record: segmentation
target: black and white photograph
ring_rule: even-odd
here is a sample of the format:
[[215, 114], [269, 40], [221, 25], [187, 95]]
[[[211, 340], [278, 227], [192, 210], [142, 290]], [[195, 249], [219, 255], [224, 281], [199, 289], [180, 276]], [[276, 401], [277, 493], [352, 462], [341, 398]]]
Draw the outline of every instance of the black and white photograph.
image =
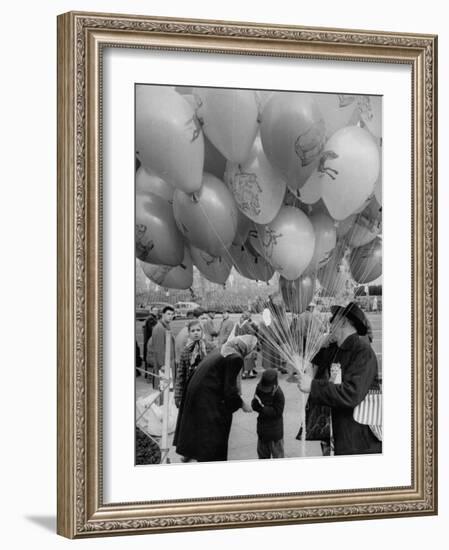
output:
[[216, 88], [140, 83], [135, 85], [135, 454], [135, 465], [317, 457], [382, 454], [382, 397], [382, 95], [370, 95], [229, 88]]

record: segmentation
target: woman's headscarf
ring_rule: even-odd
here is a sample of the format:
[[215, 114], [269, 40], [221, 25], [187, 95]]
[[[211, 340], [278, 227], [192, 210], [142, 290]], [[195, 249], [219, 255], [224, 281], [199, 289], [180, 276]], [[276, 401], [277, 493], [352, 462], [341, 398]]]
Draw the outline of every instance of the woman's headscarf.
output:
[[256, 336], [252, 335], [241, 335], [243, 336], [238, 336], [231, 339], [222, 346], [220, 352], [223, 357], [226, 357], [232, 354], [236, 354], [244, 358], [256, 348], [257, 344], [257, 340]]
[[190, 359], [190, 365], [193, 365], [206, 356], [206, 346], [205, 341], [202, 336], [199, 340], [195, 341], [189, 339], [186, 344], [189, 353]]

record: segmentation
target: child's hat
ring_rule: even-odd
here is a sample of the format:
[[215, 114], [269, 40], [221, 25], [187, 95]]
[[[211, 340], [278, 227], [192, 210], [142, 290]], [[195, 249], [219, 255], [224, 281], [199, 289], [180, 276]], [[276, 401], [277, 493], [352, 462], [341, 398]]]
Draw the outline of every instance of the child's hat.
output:
[[278, 382], [278, 374], [276, 369], [270, 368], [263, 371], [261, 379], [259, 385], [260, 390], [264, 392], [268, 392], [272, 390], [274, 386], [276, 386]]

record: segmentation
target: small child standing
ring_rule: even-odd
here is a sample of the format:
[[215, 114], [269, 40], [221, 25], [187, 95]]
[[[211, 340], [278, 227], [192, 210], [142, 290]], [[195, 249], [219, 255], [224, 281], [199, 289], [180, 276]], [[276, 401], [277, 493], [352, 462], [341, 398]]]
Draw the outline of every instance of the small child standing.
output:
[[283, 425], [283, 414], [285, 402], [285, 398], [281, 388], [278, 385], [278, 377], [277, 370], [270, 368], [264, 371], [260, 381], [256, 387], [255, 394], [251, 404], [254, 411], [258, 412], [257, 427], [258, 442], [257, 447], [257, 451], [259, 459], [279, 458], [284, 458]]

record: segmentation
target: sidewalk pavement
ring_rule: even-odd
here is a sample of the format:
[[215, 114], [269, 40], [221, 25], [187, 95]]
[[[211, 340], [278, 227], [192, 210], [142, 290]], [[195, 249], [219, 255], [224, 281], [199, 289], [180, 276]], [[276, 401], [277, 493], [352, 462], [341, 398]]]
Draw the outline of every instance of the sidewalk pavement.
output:
[[[228, 448], [228, 460], [257, 460], [257, 438], [256, 429], [257, 413], [244, 413], [241, 409], [234, 413]], [[285, 396], [284, 423], [284, 445], [286, 458], [299, 457], [303, 456], [302, 442], [295, 439], [299, 429], [300, 408], [299, 393], [296, 383], [287, 382], [288, 375], [279, 375], [279, 384], [283, 391]], [[250, 403], [261, 375], [262, 370], [259, 366], [257, 378], [242, 380], [242, 396], [244, 400]], [[152, 392], [151, 385], [139, 376], [136, 380], [136, 399], [143, 395], [147, 395]], [[319, 442], [310, 441], [305, 444], [305, 456], [322, 456]], [[169, 455], [170, 463], [178, 463], [182, 460], [171, 445], [174, 434], [169, 434], [169, 441], [170, 448]]]

